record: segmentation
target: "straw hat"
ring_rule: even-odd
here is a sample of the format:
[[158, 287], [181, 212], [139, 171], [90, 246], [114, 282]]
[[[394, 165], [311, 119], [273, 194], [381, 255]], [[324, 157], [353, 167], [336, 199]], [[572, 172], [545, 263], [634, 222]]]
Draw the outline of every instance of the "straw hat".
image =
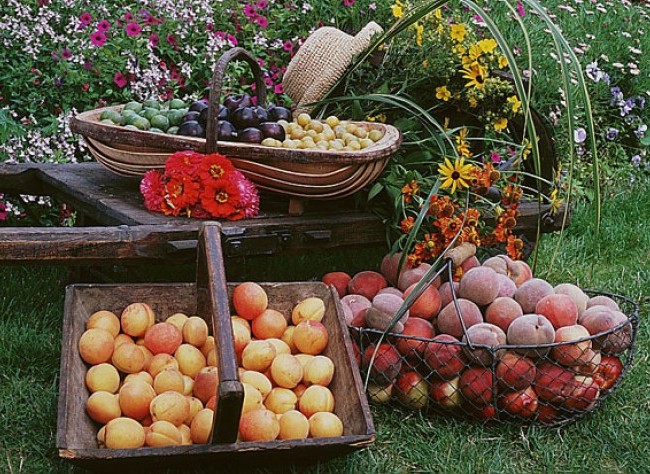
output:
[[357, 35], [353, 36], [333, 27], [322, 27], [314, 31], [306, 40], [291, 60], [283, 77], [283, 87], [285, 92], [297, 106], [297, 112], [310, 111], [304, 104], [318, 101], [326, 94], [349, 66], [354, 56], [368, 48], [374, 35], [383, 33], [383, 29], [376, 22], [369, 22]]

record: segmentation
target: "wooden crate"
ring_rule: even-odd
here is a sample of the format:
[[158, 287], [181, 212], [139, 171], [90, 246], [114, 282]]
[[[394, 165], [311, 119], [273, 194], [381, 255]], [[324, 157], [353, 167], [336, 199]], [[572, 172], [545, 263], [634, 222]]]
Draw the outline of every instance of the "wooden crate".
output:
[[[372, 443], [375, 437], [373, 423], [352, 352], [349, 335], [339, 311], [336, 292], [319, 282], [279, 283], [262, 283], [269, 296], [270, 306], [290, 316], [290, 308], [306, 296], [318, 296], [325, 301], [326, 311], [323, 321], [329, 332], [329, 343], [325, 353], [335, 362], [336, 372], [330, 387], [336, 399], [335, 413], [342, 419], [345, 427], [344, 435], [340, 437], [268, 442], [235, 442], [243, 393], [237, 374], [237, 366], [230, 322], [229, 297], [235, 284], [226, 284], [221, 255], [219, 224], [206, 224], [200, 232], [197, 283], [177, 284], [80, 285], [70, 285], [66, 291], [58, 411], [57, 444], [60, 456], [83, 466], [98, 470], [130, 469], [198, 465], [219, 461], [256, 464], [274, 462], [285, 464], [296, 462], [310, 462], [344, 454]], [[152, 306], [159, 321], [176, 312], [197, 314], [206, 319], [217, 342], [220, 378], [213, 444], [172, 447], [147, 447], [121, 450], [97, 448], [96, 434], [100, 426], [86, 415], [85, 406], [89, 393], [83, 380], [88, 366], [79, 355], [77, 345], [89, 317], [95, 310], [108, 309], [119, 314], [126, 305], [135, 301], [146, 302]]]

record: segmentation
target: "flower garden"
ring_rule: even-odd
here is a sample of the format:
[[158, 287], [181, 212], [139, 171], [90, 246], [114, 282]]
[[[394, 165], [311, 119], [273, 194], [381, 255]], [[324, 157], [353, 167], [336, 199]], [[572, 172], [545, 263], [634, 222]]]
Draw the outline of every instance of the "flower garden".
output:
[[[526, 259], [544, 279], [625, 295], [639, 304], [641, 314], [635, 360], [621, 387], [598, 411], [567, 427], [490, 425], [371, 404], [377, 432], [376, 443], [353, 454], [307, 468], [335, 472], [453, 471], [642, 472], [650, 461], [647, 452], [648, 325], [650, 244], [647, 218], [650, 178], [650, 64], [648, 60], [650, 5], [628, 0], [509, 1], [289, 0], [117, 1], [9, 0], [0, 7], [0, 39], [4, 47], [0, 71], [0, 163], [81, 163], [94, 160], [84, 138], [71, 130], [71, 118], [84, 111], [115, 105], [160, 102], [165, 113], [159, 133], [170, 133], [172, 101], [192, 105], [208, 98], [215, 63], [228, 50], [239, 46], [251, 53], [261, 68], [268, 104], [290, 107], [295, 104], [282, 83], [289, 64], [314, 31], [328, 25], [353, 35], [372, 21], [385, 30], [351, 64], [303, 120], [305, 127], [286, 129], [285, 149], [317, 148], [328, 131], [350, 152], [361, 150], [368, 131], [339, 125], [339, 118], [394, 126], [401, 132], [402, 144], [375, 181], [354, 193], [357, 205], [379, 217], [386, 228], [386, 247], [266, 260], [255, 274], [256, 281], [315, 280], [328, 272], [376, 269], [386, 251], [402, 252], [407, 267], [438, 263], [448, 248], [464, 243], [474, 244], [482, 258], [502, 252], [514, 260]], [[67, 273], [64, 268], [10, 266], [0, 278], [3, 287], [0, 356], [3, 377], [0, 406], [3, 433], [16, 433], [0, 441], [8, 472], [82, 472], [57, 457], [55, 437], [57, 388], [61, 334], [60, 319]], [[237, 220], [254, 218], [264, 207], [265, 195], [223, 155], [181, 151], [173, 154], [162, 169], [145, 173], [139, 185], [143, 209], [168, 216]], [[74, 207], [51, 196], [16, 194], [0, 190], [0, 226], [73, 226], [79, 217]], [[248, 94], [256, 100], [256, 84], [246, 63], [230, 63], [223, 78], [222, 97]], [[539, 228], [567, 227], [541, 236], [534, 243], [518, 232], [522, 202], [539, 202]], [[158, 112], [153, 111], [144, 131], [152, 128]], [[453, 278], [464, 274], [459, 265]]]

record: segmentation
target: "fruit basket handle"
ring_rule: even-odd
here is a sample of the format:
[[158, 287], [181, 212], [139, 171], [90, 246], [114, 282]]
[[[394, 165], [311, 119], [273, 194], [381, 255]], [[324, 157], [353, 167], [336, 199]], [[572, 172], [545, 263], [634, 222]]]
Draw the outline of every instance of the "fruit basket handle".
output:
[[247, 51], [240, 47], [235, 47], [223, 54], [216, 63], [211, 82], [209, 97], [206, 136], [206, 152], [210, 154], [218, 151], [217, 121], [218, 109], [220, 102], [224, 74], [229, 61], [243, 59], [250, 65], [255, 81], [255, 91], [257, 99], [257, 105], [264, 107], [266, 106], [266, 85], [262, 77], [262, 71], [256, 59]]

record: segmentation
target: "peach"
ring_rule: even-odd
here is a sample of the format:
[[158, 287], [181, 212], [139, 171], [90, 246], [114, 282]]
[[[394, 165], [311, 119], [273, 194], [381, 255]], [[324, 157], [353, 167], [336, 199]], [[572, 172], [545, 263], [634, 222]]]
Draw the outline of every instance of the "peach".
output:
[[168, 391], [160, 394], [150, 401], [150, 413], [153, 421], [163, 420], [168, 421], [176, 426], [180, 425], [189, 417], [190, 411], [190, 405], [189, 401], [185, 396], [178, 392]]
[[514, 271], [519, 271], [519, 268], [509, 256], [505, 255], [497, 255], [487, 259], [483, 262], [482, 266], [492, 268], [496, 273], [508, 276]]
[[468, 271], [473, 268], [480, 266], [481, 266], [481, 264], [477, 257], [473, 254], [472, 256], [463, 261], [460, 266], [463, 275]]
[[130, 381], [134, 380], [138, 380], [147, 384], [153, 387], [153, 383], [154, 379], [149, 373], [145, 371], [135, 373], [126, 375], [122, 385]]
[[591, 354], [592, 345], [592, 341], [589, 339], [590, 335], [586, 328], [580, 325], [563, 326], [556, 330], [554, 342], [562, 344], [553, 347], [551, 350], [551, 357], [556, 361], [565, 366], [572, 366], [581, 365], [589, 362]]
[[258, 316], [252, 320], [251, 325], [252, 335], [258, 339], [281, 338], [287, 327], [287, 321], [281, 312], [268, 308]]
[[326, 327], [320, 322], [307, 320], [309, 321], [304, 321], [295, 326], [295, 328], [293, 335], [293, 341], [299, 351], [307, 354], [316, 355], [320, 354], [327, 346], [328, 342], [328, 332]]
[[182, 332], [183, 342], [200, 348], [206, 341], [209, 333], [209, 329], [207, 323], [203, 318], [196, 316], [190, 316], [183, 326]]
[[356, 273], [349, 282], [347, 288], [349, 294], [354, 294], [361, 295], [371, 300], [375, 297], [379, 290], [388, 286], [387, 282], [383, 275], [375, 271], [368, 270]]
[[250, 326], [247, 322], [244, 325], [241, 321], [241, 318], [237, 319], [233, 318], [231, 319], [233, 335], [235, 349], [236, 353], [241, 353], [251, 340], [251, 331]]
[[460, 297], [457, 301], [460, 311], [460, 316], [453, 301], [443, 308], [438, 315], [436, 322], [439, 333], [444, 334], [448, 334], [457, 338], [461, 338], [464, 334], [463, 328], [460, 321], [461, 314], [466, 329], [476, 324], [483, 322], [483, 317], [481, 311], [474, 302]]
[[[463, 336], [462, 342], [466, 344], [463, 348], [468, 359], [473, 363], [485, 366], [489, 366], [496, 357], [498, 359], [504, 350], [498, 348], [506, 343], [506, 334], [498, 326], [488, 323], [479, 323], [468, 328], [465, 336]], [[470, 348], [470, 345], [487, 346], [489, 347], [478, 347]]]
[[585, 355], [584, 359], [577, 365], [570, 368], [578, 375], [587, 375], [592, 376], [596, 373], [601, 362], [602, 356], [600, 352], [589, 349]]
[[461, 283], [454, 281], [450, 282], [445, 282], [440, 286], [439, 291], [441, 299], [441, 308], [443, 308], [453, 301], [452, 292], [452, 287], [455, 294], [458, 296], [458, 290]]
[[187, 321], [188, 317], [186, 314], [182, 313], [178, 312], [180, 313], [175, 313], [165, 319], [165, 323], [166, 322], [175, 326], [178, 330], [182, 332], [183, 325]]
[[175, 352], [174, 356], [178, 362], [180, 372], [194, 378], [201, 369], [206, 366], [206, 358], [197, 347], [191, 344], [182, 343]]
[[263, 408], [263, 398], [261, 392], [256, 388], [252, 385], [244, 382], [242, 383], [244, 391], [244, 397], [242, 406], [241, 411], [242, 414], [252, 410]]
[[562, 403], [570, 396], [576, 384], [575, 378], [573, 373], [567, 369], [558, 365], [548, 362], [544, 362], [537, 366], [537, 370], [535, 379], [533, 386], [539, 398], [545, 401], [557, 404]]
[[296, 304], [292, 310], [291, 319], [293, 325], [298, 325], [300, 322], [308, 320], [321, 322], [325, 312], [325, 305], [323, 299], [316, 297], [308, 297]]
[[[380, 272], [385, 278], [390, 285], [394, 286], [397, 284], [400, 271], [399, 263], [402, 256], [402, 252], [387, 253], [382, 259], [380, 266]], [[407, 269], [404, 266], [402, 269], [403, 270]]]
[[87, 387], [91, 393], [99, 391], [106, 391], [110, 393], [116, 393], [119, 388], [120, 380], [120, 376], [116, 368], [112, 365], [108, 363], [100, 363], [89, 368], [85, 375], [85, 382]]
[[281, 415], [279, 419], [280, 429], [278, 439], [282, 440], [289, 439], [304, 439], [308, 437], [310, 425], [308, 419], [303, 414], [296, 410], [289, 410]]
[[271, 376], [276, 385], [286, 388], [293, 388], [302, 381], [304, 373], [303, 367], [300, 361], [294, 356], [290, 354], [278, 354], [273, 360], [270, 367]]
[[491, 369], [480, 367], [471, 367], [462, 372], [459, 381], [459, 388], [465, 399], [476, 406], [481, 406], [489, 404], [493, 397], [493, 375]]
[[347, 293], [347, 285], [351, 279], [350, 275], [344, 272], [338, 271], [326, 273], [322, 278], [322, 281], [324, 284], [334, 286], [340, 298], [343, 298]]
[[116, 394], [105, 391], [98, 391], [91, 394], [86, 403], [86, 411], [91, 419], [101, 424], [106, 424], [111, 420], [121, 416], [121, 410], [118, 397]]
[[620, 311], [620, 307], [616, 301], [609, 297], [604, 295], [597, 295], [590, 298], [589, 299], [586, 306], [587, 309], [597, 305], [602, 305], [606, 306], [612, 310], [616, 311]]
[[578, 309], [573, 299], [567, 295], [554, 293], [546, 296], [539, 300], [535, 309], [535, 313], [545, 316], [553, 325], [555, 329], [566, 326], [577, 325], [578, 313]]
[[123, 333], [119, 333], [114, 339], [114, 346], [115, 348], [124, 343], [134, 344], [135, 342], [132, 337], [128, 335]]
[[[632, 328], [626, 315], [619, 311], [611, 311], [607, 312], [603, 311], [591, 312], [587, 310], [581, 319], [581, 323], [588, 331], [592, 335], [596, 335], [605, 332], [609, 333], [598, 337], [594, 341], [595, 347], [600, 349], [604, 354], [613, 355], [617, 355], [623, 352], [631, 345], [632, 333]], [[621, 326], [621, 327], [613, 332], [614, 328]]]
[[497, 297], [485, 310], [485, 321], [495, 325], [502, 329], [506, 333], [509, 326], [515, 319], [523, 315], [523, 311], [520, 305], [513, 298], [507, 297]]
[[393, 384], [383, 385], [379, 385], [373, 382], [369, 382], [367, 388], [367, 392], [368, 396], [372, 402], [379, 404], [383, 404], [387, 403], [391, 400], [392, 396], [393, 388]]
[[147, 329], [155, 324], [155, 314], [152, 308], [146, 303], [137, 302], [129, 304], [122, 312], [120, 318], [122, 331], [128, 335], [134, 337], [142, 337], [146, 334]]
[[[205, 343], [201, 346], [199, 348], [203, 354], [206, 358], [207, 359], [210, 352], [216, 349], [216, 346], [214, 336], [209, 335], [206, 339]], [[215, 365], [217, 364], [212, 364]]]
[[240, 381], [243, 383], [247, 383], [251, 385], [257, 389], [261, 394], [264, 399], [271, 391], [273, 387], [271, 382], [268, 377], [261, 373], [261, 372], [249, 370], [245, 370], [240, 377]]
[[152, 325], [146, 332], [144, 338], [144, 346], [153, 354], [164, 353], [173, 354], [178, 347], [182, 342], [182, 333], [172, 323], [162, 322]]
[[419, 339], [432, 339], [435, 335], [435, 331], [432, 324], [427, 320], [417, 317], [410, 316], [404, 323], [404, 329], [400, 335], [409, 337], [402, 337], [396, 336], [395, 346], [400, 353], [405, 356], [414, 360], [421, 359], [427, 342]]
[[394, 382], [402, 367], [403, 362], [400, 353], [391, 344], [385, 343], [381, 343], [378, 347], [374, 344], [367, 347], [363, 354], [363, 366], [369, 368], [370, 374], [374, 381], [382, 385]]
[[511, 279], [504, 275], [497, 274], [497, 281], [499, 286], [499, 290], [497, 296], [498, 297], [505, 297], [512, 298], [517, 288], [515, 284]]
[[149, 410], [151, 401], [155, 398], [156, 394], [152, 386], [141, 380], [131, 380], [123, 385], [119, 391], [119, 402], [123, 415], [138, 420], [142, 420], [150, 414]]
[[307, 386], [312, 385], [317, 385], [328, 386], [333, 379], [335, 368], [333, 361], [329, 357], [321, 355], [315, 356], [305, 364], [304, 370], [303, 381]]
[[553, 287], [547, 281], [537, 278], [533, 278], [526, 281], [520, 286], [519, 285], [514, 294], [514, 299], [521, 305], [524, 314], [534, 313], [537, 303], [544, 297], [554, 293]]
[[[508, 344], [520, 346], [534, 346], [554, 343], [555, 332], [551, 323], [546, 317], [535, 314], [525, 314], [513, 320], [508, 328], [507, 333], [507, 340]], [[520, 353], [532, 357], [540, 357], [548, 353], [550, 348], [546, 347], [521, 347], [514, 349]]]
[[499, 409], [506, 412], [511, 415], [524, 418], [532, 418], [536, 413], [539, 405], [537, 393], [530, 386], [522, 390], [515, 392], [508, 392], [500, 395], [497, 402]]
[[578, 317], [585, 311], [589, 297], [578, 286], [568, 283], [564, 283], [555, 286], [553, 291], [557, 294], [563, 294], [570, 297], [574, 302], [578, 311]]
[[433, 379], [430, 384], [429, 393], [431, 399], [436, 405], [445, 409], [452, 409], [461, 406], [463, 402], [462, 392], [459, 389], [459, 377], [453, 378], [455, 379], [447, 380]]
[[153, 381], [159, 372], [167, 368], [179, 369], [179, 365], [177, 360], [172, 355], [164, 353], [160, 353], [153, 356], [149, 363], [149, 366], [147, 367], [147, 371], [151, 376]]
[[[403, 268], [397, 283], [397, 288], [403, 292], [412, 285], [419, 282], [427, 273], [431, 269], [431, 265], [427, 263], [422, 263], [416, 267], [408, 268]], [[442, 282], [438, 276], [432, 284], [433, 287], [438, 288]]]
[[575, 386], [570, 394], [563, 405], [570, 410], [580, 411], [584, 411], [593, 407], [600, 395], [600, 386], [592, 377], [580, 375], [575, 375]]
[[183, 394], [185, 384], [182, 373], [178, 369], [170, 368], [166, 368], [158, 373], [153, 382], [153, 387], [157, 394], [160, 394], [166, 391], [176, 391]]
[[205, 408], [197, 413], [192, 420], [190, 427], [190, 433], [191, 439], [194, 444], [207, 444], [210, 440], [210, 438], [214, 421], [214, 411], [208, 408]]
[[341, 299], [341, 304], [349, 307], [353, 315], [350, 324], [357, 327], [361, 327], [365, 326], [365, 312], [372, 304], [370, 300], [364, 296], [358, 295], [352, 295], [348, 294]]
[[455, 378], [460, 374], [465, 367], [465, 359], [462, 347], [459, 340], [452, 336], [447, 334], [443, 334], [437, 336], [425, 346], [424, 357], [427, 364], [436, 375], [441, 378], [447, 380]]
[[536, 367], [533, 361], [523, 355], [513, 352], [506, 352], [501, 358], [497, 365], [495, 374], [501, 387], [507, 390], [517, 391], [522, 390], [533, 384], [536, 376]]
[[333, 395], [329, 388], [318, 385], [313, 385], [308, 387], [303, 393], [298, 404], [299, 410], [308, 418], [315, 413], [320, 412], [333, 412], [335, 403], [335, 400]]
[[192, 394], [204, 404], [213, 396], [217, 394], [217, 390], [219, 382], [218, 370], [217, 367], [211, 366], [206, 366], [198, 371], [195, 377], [192, 390]]
[[277, 354], [277, 350], [273, 344], [265, 340], [252, 340], [244, 349], [242, 353], [242, 366], [248, 370], [255, 370], [261, 372], [267, 371]]
[[394, 385], [396, 395], [399, 401], [407, 407], [413, 410], [418, 410], [426, 408], [428, 404], [428, 392], [429, 388], [427, 383], [419, 373], [415, 371], [408, 371], [399, 374]]
[[583, 319], [590, 315], [594, 313], [604, 313], [608, 314], [614, 311], [610, 308], [604, 305], [595, 305], [586, 309], [580, 316], [578, 322], [578, 324], [582, 324]]
[[295, 326], [292, 325], [287, 327], [280, 338], [289, 348], [291, 354], [296, 354], [298, 351], [293, 341], [293, 334], [295, 330]]
[[515, 283], [517, 287], [521, 286], [525, 282], [533, 278], [533, 274], [532, 270], [529, 265], [525, 262], [521, 260], [517, 260], [513, 262], [519, 267], [519, 272], [515, 271], [511, 273], [510, 277]]
[[[429, 320], [433, 319], [438, 313], [441, 307], [441, 300], [439, 291], [432, 286], [428, 286], [422, 293], [412, 304], [409, 309], [410, 316], [417, 317]], [[404, 292], [404, 298], [407, 298], [414, 290], [417, 284], [417, 282], [407, 288]]]
[[[376, 329], [385, 330], [390, 326], [394, 317], [404, 302], [401, 298], [390, 294], [382, 294], [374, 297], [371, 306], [366, 310], [365, 319], [365, 325]], [[409, 311], [407, 310], [390, 328], [391, 332], [396, 333], [401, 333], [404, 329], [403, 324], [409, 316]]]
[[378, 295], [383, 294], [392, 294], [401, 298], [402, 299], [404, 299], [404, 293], [400, 290], [398, 288], [392, 287], [387, 287], [382, 289], [377, 293]]
[[163, 420], [152, 423], [148, 428], [145, 429], [145, 445], [153, 447], [168, 446], [177, 446], [182, 444], [183, 437], [180, 430], [173, 424]]
[[[538, 407], [536, 419], [539, 422], [543, 424], [551, 424], [557, 420], [559, 416], [559, 412], [558, 408], [552, 406], [541, 402], [539, 402]], [[539, 400], [539, 395], [537, 399]]]
[[617, 357], [611, 356], [602, 357], [602, 358], [594, 376], [594, 380], [599, 384], [601, 390], [608, 390], [614, 386], [622, 374], [624, 369], [623, 363]]
[[280, 430], [280, 424], [275, 414], [269, 410], [262, 408], [261, 409], [253, 410], [243, 414], [240, 419], [239, 426], [239, 434], [242, 441], [270, 441], [274, 440], [279, 436]]
[[309, 430], [311, 438], [326, 437], [339, 437], [343, 435], [344, 429], [343, 423], [339, 417], [333, 413], [327, 412], [318, 412], [309, 417]]
[[339, 309], [340, 311], [343, 316], [344, 321], [346, 325], [351, 325], [354, 318], [354, 316], [351, 309], [348, 305], [343, 304], [339, 304]]
[[184, 421], [184, 425], [185, 424], [189, 426], [192, 420], [196, 414], [204, 408], [203, 404], [198, 398], [191, 396], [185, 396], [188, 401], [190, 409], [188, 416]]
[[107, 423], [104, 430], [103, 443], [107, 449], [133, 449], [142, 447], [145, 443], [145, 431], [143, 426], [135, 420], [127, 417], [120, 417], [112, 420]]
[[86, 323], [86, 329], [97, 328], [104, 329], [110, 333], [114, 338], [120, 333], [120, 320], [113, 312], [105, 310], [101, 310], [93, 313]]
[[484, 306], [490, 304], [498, 296], [500, 285], [497, 278], [497, 274], [492, 268], [481, 266], [472, 268], [463, 275], [460, 281], [459, 292], [460, 296], [475, 303], [480, 306]]
[[262, 313], [268, 306], [268, 296], [265, 290], [258, 284], [250, 281], [241, 283], [234, 288], [232, 295], [232, 303], [237, 315], [247, 320], [252, 320]]
[[277, 414], [281, 414], [295, 409], [298, 402], [298, 396], [290, 389], [279, 387], [274, 387], [268, 394], [264, 400], [264, 406], [269, 410]]
[[87, 329], [81, 336], [78, 345], [80, 357], [88, 364], [93, 365], [104, 363], [110, 361], [114, 350], [114, 339], [111, 333], [104, 329], [98, 328]]
[[113, 365], [121, 372], [129, 374], [139, 372], [143, 370], [145, 365], [145, 356], [143, 351], [135, 344], [123, 344], [114, 349], [114, 351], [111, 359]]

